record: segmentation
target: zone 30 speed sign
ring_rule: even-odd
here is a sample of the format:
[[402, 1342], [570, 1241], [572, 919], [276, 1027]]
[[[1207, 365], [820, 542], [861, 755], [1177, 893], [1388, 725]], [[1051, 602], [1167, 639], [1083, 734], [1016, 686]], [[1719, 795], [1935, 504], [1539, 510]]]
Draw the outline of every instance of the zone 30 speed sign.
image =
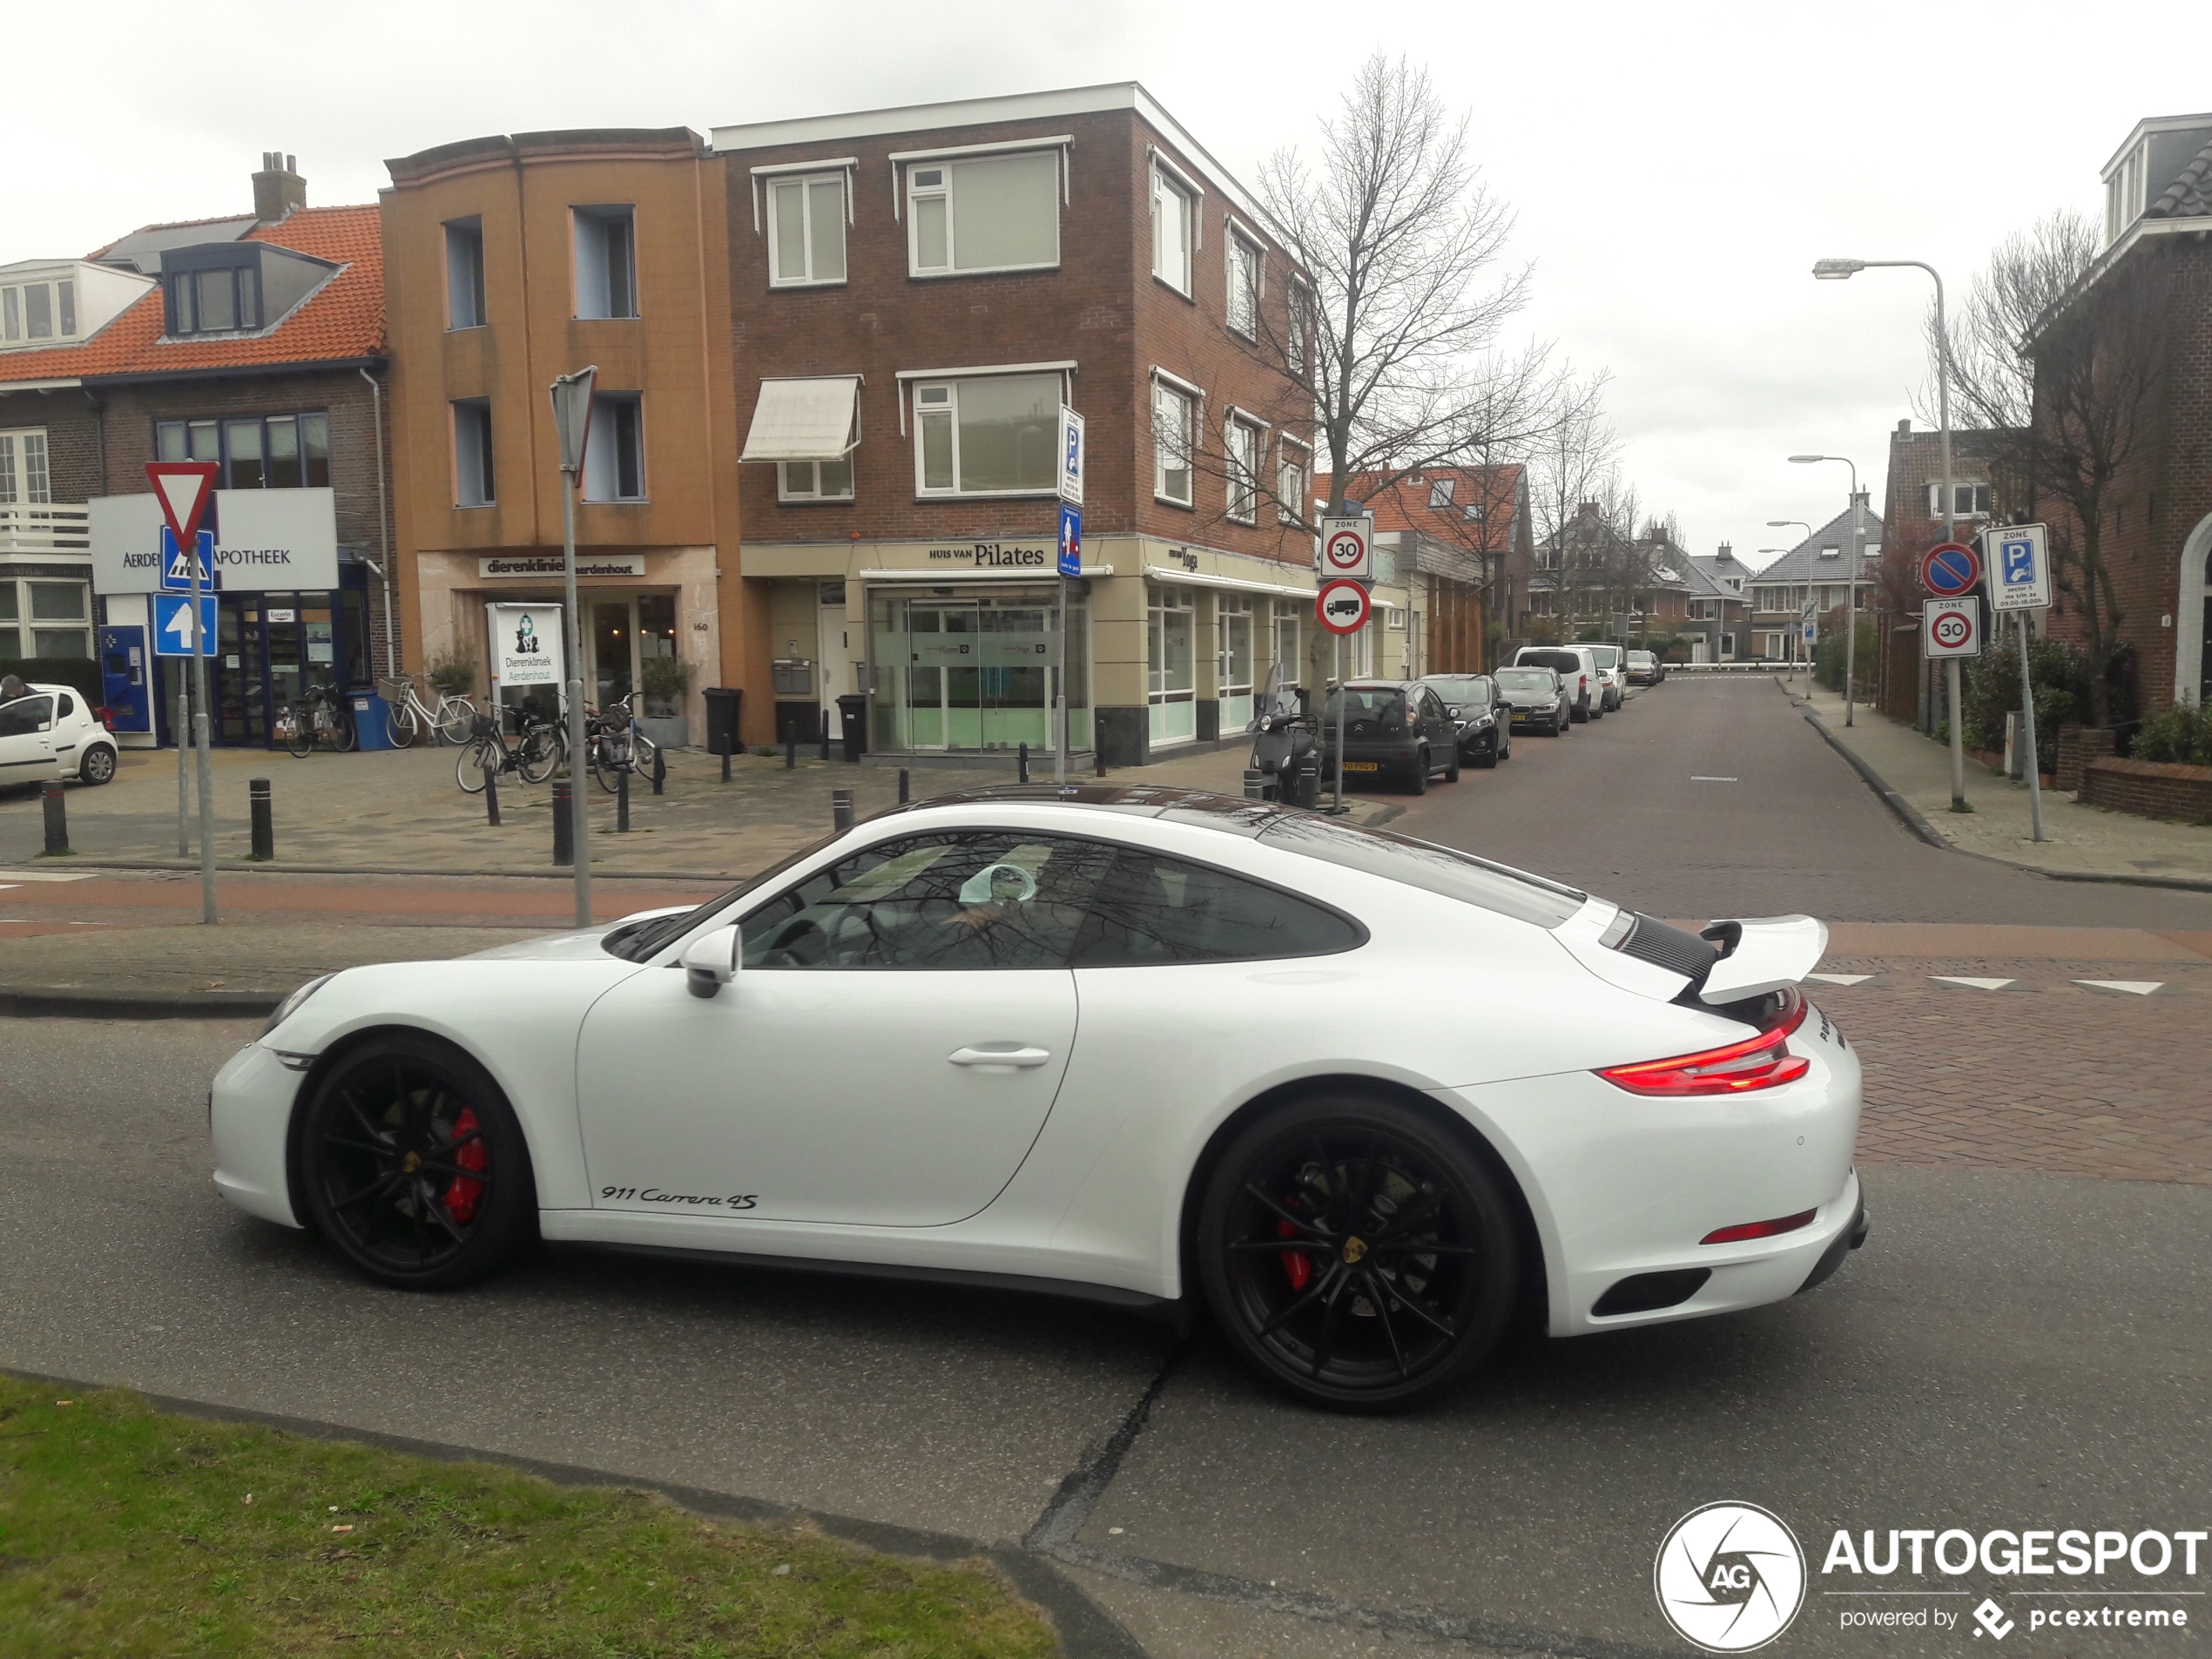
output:
[[1979, 602], [1972, 598], [1929, 600], [1924, 604], [1924, 654], [1930, 658], [1979, 657], [1982, 650]]

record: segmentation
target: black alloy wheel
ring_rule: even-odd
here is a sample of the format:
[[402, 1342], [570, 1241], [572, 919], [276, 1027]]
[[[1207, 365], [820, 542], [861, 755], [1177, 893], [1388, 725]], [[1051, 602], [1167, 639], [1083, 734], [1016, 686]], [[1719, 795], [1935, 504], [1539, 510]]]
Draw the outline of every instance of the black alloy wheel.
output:
[[1520, 1271], [1520, 1244], [1506, 1197], [1480, 1156], [1449, 1128], [1408, 1107], [1381, 1100], [1333, 1096], [1299, 1103], [1258, 1120], [1236, 1139], [1211, 1175], [1201, 1207], [1197, 1242], [1200, 1273], [1213, 1314], [1232, 1344], [1268, 1379], [1312, 1405], [1359, 1413], [1399, 1409], [1432, 1397], [1465, 1379], [1494, 1348], [1513, 1307]]
[[527, 1246], [536, 1236], [534, 1183], [528, 1150], [512, 1111], [490, 1076], [465, 1055], [433, 1039], [399, 1033], [373, 1040], [343, 1057], [317, 1087], [298, 1128], [297, 1170], [302, 1207], [316, 1230], [368, 1277], [394, 1287], [428, 1290], [462, 1285], [492, 1271]]
[[1443, 774], [1443, 780], [1447, 783], [1457, 783], [1461, 776], [1462, 762], [1460, 746], [1455, 739], [1449, 751], [1449, 758]]

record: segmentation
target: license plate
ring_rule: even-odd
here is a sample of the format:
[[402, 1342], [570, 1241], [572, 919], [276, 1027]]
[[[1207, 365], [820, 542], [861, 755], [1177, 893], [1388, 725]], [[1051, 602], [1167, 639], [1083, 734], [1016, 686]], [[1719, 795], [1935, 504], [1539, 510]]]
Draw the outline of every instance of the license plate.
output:
[[1353, 772], [1370, 772], [1380, 771], [1379, 763], [1372, 761], [1353, 761], [1348, 760], [1343, 763], [1343, 771]]

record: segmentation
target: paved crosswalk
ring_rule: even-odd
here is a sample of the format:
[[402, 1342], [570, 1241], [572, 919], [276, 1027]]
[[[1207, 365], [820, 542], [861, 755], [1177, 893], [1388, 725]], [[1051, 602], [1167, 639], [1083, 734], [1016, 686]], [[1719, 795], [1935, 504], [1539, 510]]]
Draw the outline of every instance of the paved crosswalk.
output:
[[[1953, 974], [1902, 975], [1904, 985], [1920, 979], [1932, 985], [1981, 992], [2034, 991], [2037, 988], [2019, 978]], [[2073, 978], [2057, 983], [2104, 995], [2141, 997], [2176, 992], [2179, 988], [2168, 981]], [[1898, 988], [1899, 979], [1890, 975], [1859, 973], [1815, 972], [1806, 974], [1807, 980], [1841, 988]]]

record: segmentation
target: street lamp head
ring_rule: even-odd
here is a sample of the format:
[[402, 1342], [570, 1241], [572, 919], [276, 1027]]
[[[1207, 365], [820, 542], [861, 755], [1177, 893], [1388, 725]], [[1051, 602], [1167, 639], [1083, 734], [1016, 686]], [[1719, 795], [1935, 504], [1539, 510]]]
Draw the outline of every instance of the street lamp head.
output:
[[1802, 521], [1766, 521], [1768, 528], [1784, 528], [1803, 523]]
[[1795, 464], [1808, 464], [1820, 462], [1831, 458], [1822, 455], [1802, 454], [1787, 456], [1789, 462]]
[[1858, 272], [1866, 268], [1866, 261], [1837, 258], [1825, 258], [1817, 260], [1811, 273], [1817, 280], [1847, 280]]

